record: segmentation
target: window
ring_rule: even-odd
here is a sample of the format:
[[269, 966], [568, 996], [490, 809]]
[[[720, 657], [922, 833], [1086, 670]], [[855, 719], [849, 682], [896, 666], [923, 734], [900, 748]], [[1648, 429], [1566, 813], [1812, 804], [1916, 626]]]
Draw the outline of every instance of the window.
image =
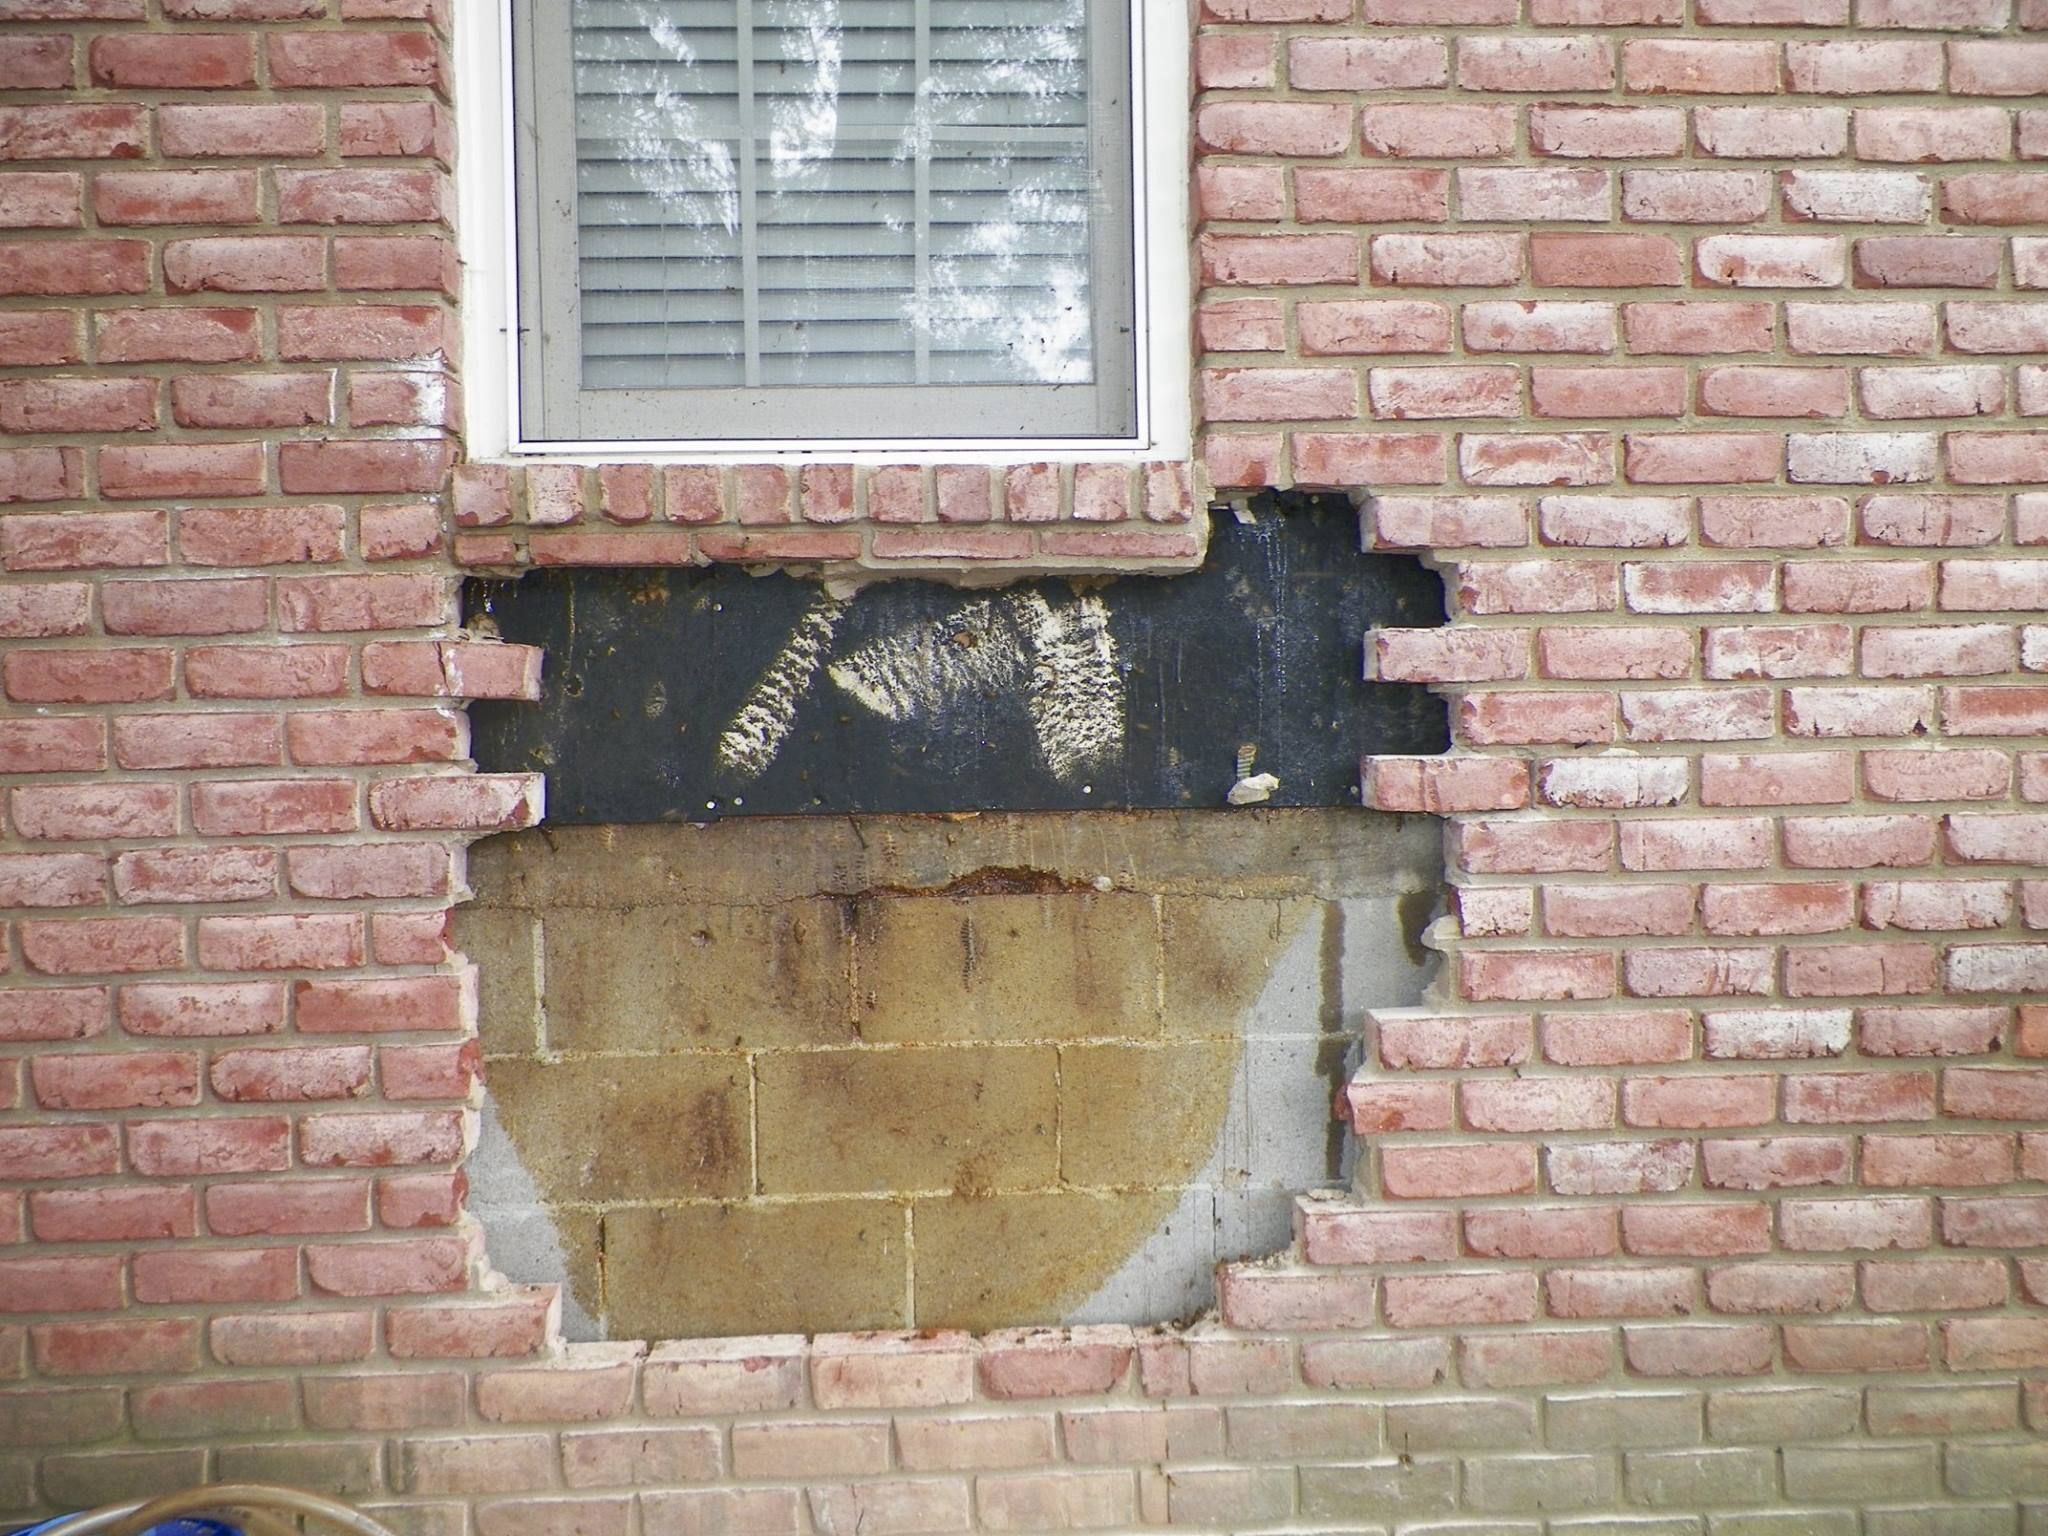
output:
[[[498, 217], [513, 275], [498, 295], [513, 386], [505, 408], [505, 446], [533, 451], [1003, 450], [1184, 455], [1187, 307], [1179, 131], [1154, 132], [1144, 109], [1166, 70], [1147, 67], [1142, 0], [512, 0], [501, 52], [510, 123], [509, 217]], [[1148, 52], [1184, 52], [1183, 27]]]

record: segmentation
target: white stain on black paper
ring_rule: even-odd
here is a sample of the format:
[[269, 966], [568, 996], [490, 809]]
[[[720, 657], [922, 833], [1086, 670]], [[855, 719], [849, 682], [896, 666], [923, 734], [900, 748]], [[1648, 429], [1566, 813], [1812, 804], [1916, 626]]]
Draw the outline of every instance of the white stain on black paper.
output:
[[827, 660], [845, 606], [825, 596], [809, 611], [718, 738], [719, 765], [744, 779], [758, 778], [774, 761], [821, 669], [835, 688], [869, 712], [899, 726], [940, 717], [962, 703], [1008, 697], [1022, 698], [1041, 768], [1068, 784], [1120, 751], [1125, 738], [1126, 689], [1103, 600], [1090, 594], [1056, 604], [1036, 591], [1020, 591], [963, 601], [955, 610], [867, 640], [844, 656]]

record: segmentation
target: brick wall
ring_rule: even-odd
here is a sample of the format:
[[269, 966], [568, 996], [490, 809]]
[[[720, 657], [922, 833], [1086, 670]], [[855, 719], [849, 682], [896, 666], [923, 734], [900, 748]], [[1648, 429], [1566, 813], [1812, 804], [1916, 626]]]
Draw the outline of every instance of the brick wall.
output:
[[445, 26], [428, 0], [0, 0], [0, 534], [7, 957], [0, 1046], [0, 1508], [23, 1513], [213, 1476], [275, 1475], [350, 1492], [419, 1536], [1055, 1528], [1125, 1524], [1362, 1530], [1470, 1516], [1474, 1532], [1625, 1512], [1716, 1534], [2039, 1530], [2047, 1491], [2048, 1169], [2044, 942], [2044, 684], [2048, 456], [2043, 223], [2048, 10], [2023, 0], [1579, 0], [1231, 0], [1201, 26], [1205, 469], [1223, 487], [1285, 482], [1366, 490], [1369, 538], [1443, 561], [1454, 624], [1377, 640], [1371, 665], [1455, 696], [1452, 756], [1369, 765], [1373, 803], [1447, 815], [1459, 930], [1440, 1007], [1377, 1018], [1348, 1109], [1370, 1145], [1355, 1196], [1307, 1203], [1295, 1253], [1226, 1276], [1223, 1319], [1186, 1332], [900, 1336], [558, 1348], [547, 1295], [494, 1282], [461, 1201], [476, 1076], [469, 978], [443, 937], [468, 840], [539, 816], [539, 783], [465, 772], [463, 699], [531, 696], [540, 658], [453, 631], [454, 560], [758, 558], [1186, 562], [1196, 479], [1178, 468], [966, 476], [698, 471], [449, 475], [457, 441]]

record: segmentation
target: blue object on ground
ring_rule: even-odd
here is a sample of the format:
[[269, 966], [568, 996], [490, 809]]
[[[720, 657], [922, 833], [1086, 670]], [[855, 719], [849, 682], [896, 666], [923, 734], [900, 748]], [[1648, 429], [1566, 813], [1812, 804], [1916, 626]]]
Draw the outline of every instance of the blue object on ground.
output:
[[[204, 1518], [178, 1518], [150, 1526], [141, 1536], [246, 1536], [242, 1529], [228, 1522]], [[34, 1536], [72, 1516], [62, 1515], [14, 1531], [11, 1536]]]

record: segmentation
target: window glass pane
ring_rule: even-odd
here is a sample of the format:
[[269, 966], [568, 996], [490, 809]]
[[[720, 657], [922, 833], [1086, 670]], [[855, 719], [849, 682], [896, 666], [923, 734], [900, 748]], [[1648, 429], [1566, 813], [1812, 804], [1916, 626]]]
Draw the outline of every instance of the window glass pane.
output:
[[571, 25], [583, 386], [594, 390], [888, 384], [1082, 384], [1096, 379], [1093, 253], [1096, 243], [1085, 0], [575, 0]]

